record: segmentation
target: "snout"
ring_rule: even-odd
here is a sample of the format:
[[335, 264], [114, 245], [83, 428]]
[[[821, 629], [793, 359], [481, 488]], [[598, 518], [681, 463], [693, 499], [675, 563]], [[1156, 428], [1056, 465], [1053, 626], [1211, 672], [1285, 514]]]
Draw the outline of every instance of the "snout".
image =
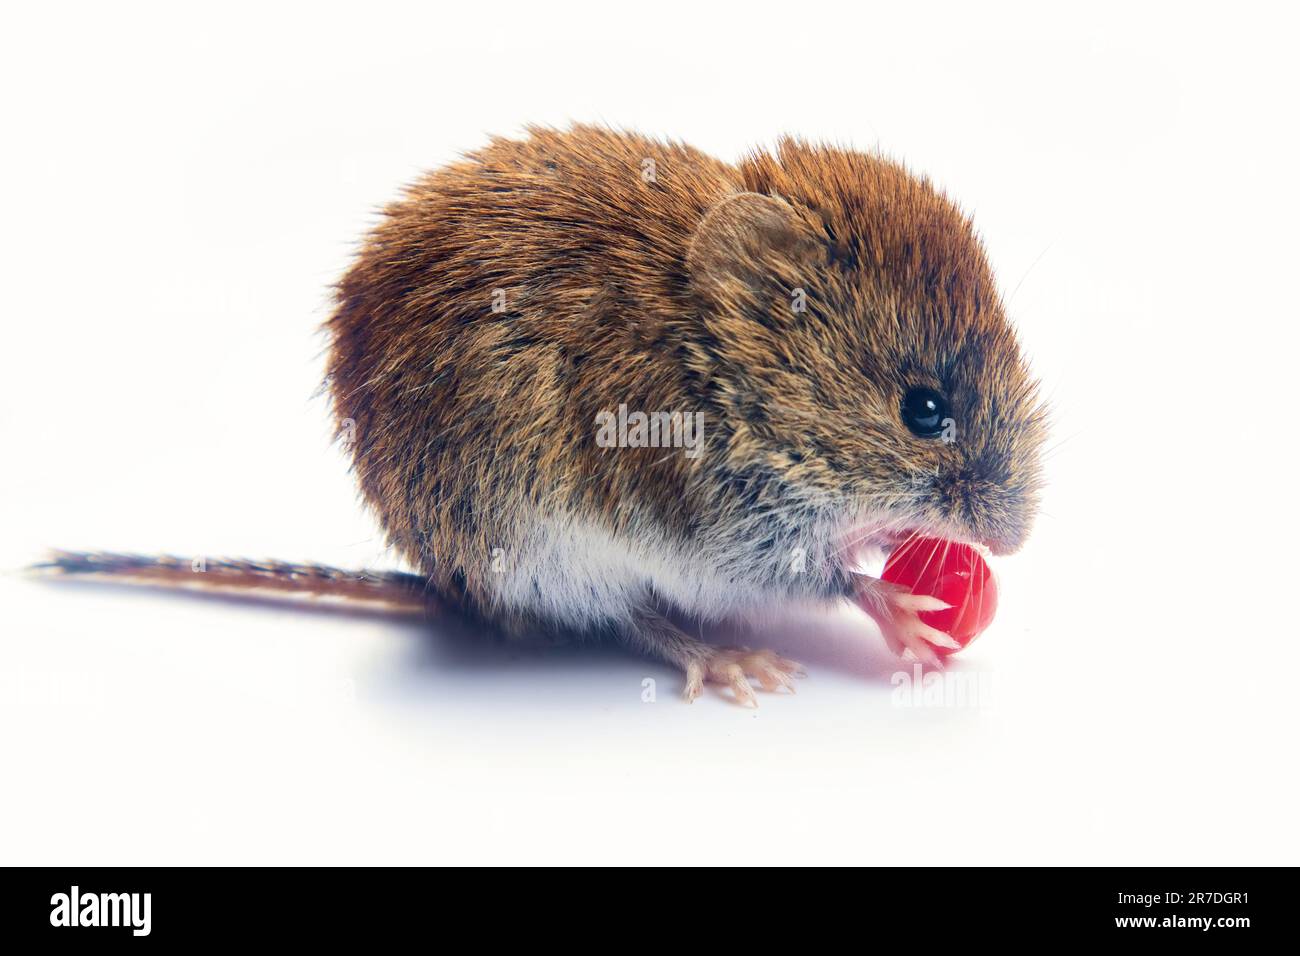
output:
[[1028, 537], [1027, 532], [1013, 536], [998, 538], [986, 538], [980, 541], [994, 556], [1004, 556], [1016, 553], [1022, 548]]
[[985, 479], [962, 478], [954, 481], [947, 496], [948, 513], [955, 530], [964, 531], [967, 540], [981, 544], [997, 556], [1010, 555], [1020, 550], [1029, 537], [1037, 507], [1037, 496], [1028, 490]]
[[1033, 522], [1034, 509], [1021, 500], [1008, 500], [1004, 498], [989, 505], [986, 498], [980, 505], [969, 506], [965, 509], [965, 523], [971, 533], [971, 539], [985, 546], [996, 556], [1006, 556], [1019, 551], [1028, 540]]

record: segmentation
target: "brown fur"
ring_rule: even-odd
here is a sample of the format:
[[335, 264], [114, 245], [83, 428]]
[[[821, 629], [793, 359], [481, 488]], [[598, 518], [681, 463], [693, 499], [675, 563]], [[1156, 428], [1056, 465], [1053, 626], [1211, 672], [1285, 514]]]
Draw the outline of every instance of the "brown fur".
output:
[[[620, 532], [646, 513], [685, 541], [726, 522], [766, 535], [747, 515], [802, 501], [859, 498], [864, 493], [912, 503], [916, 524], [1011, 551], [1025, 538], [1033, 512], [1042, 424], [1028, 376], [969, 220], [923, 180], [878, 157], [784, 140], [776, 154], [758, 153], [733, 168], [682, 145], [587, 126], [564, 132], [535, 128], [524, 142], [497, 140], [464, 161], [429, 174], [388, 209], [340, 287], [329, 373], [338, 419], [355, 429], [354, 457], [362, 488], [397, 546], [442, 590], [462, 594], [472, 608], [495, 617], [488, 578], [492, 548], [513, 541], [519, 508], [587, 513]], [[712, 427], [707, 454], [695, 462], [653, 447], [610, 454], [593, 442], [593, 415], [620, 402], [642, 409], [705, 409]], [[899, 396], [910, 385], [932, 385], [952, 393], [962, 438], [951, 446], [915, 438], [898, 421]], [[806, 289], [808, 312], [791, 313], [790, 291]], [[834, 567], [821, 577], [826, 592], [844, 584]], [[495, 289], [505, 290], [506, 311], [490, 311]], [[644, 160], [654, 159], [657, 182], [643, 182]]]

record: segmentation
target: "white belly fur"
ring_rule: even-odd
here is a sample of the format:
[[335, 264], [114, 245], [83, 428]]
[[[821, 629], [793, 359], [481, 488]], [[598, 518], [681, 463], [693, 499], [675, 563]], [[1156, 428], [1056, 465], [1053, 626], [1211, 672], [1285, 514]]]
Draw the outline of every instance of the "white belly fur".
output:
[[755, 574], [751, 580], [726, 573], [723, 560], [711, 560], [707, 551], [687, 550], [666, 540], [662, 533], [646, 529], [620, 536], [587, 521], [554, 517], [536, 523], [515, 549], [505, 549], [498, 563], [500, 569], [491, 575], [496, 600], [504, 606], [527, 611], [564, 626], [579, 628], [628, 623], [651, 592], [685, 615], [704, 620], [720, 620], [749, 613], [779, 603], [782, 596]]

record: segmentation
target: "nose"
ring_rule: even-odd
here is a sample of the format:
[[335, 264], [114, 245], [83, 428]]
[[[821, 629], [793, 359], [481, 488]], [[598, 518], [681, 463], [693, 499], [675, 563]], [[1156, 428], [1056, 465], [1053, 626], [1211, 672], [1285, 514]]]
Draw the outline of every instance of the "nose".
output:
[[1027, 540], [1032, 523], [1032, 508], [1022, 496], [1008, 493], [1003, 489], [995, 489], [985, 486], [982, 493], [967, 498], [960, 509], [970, 531], [972, 539], [980, 542], [996, 556], [1010, 555], [1020, 550]]

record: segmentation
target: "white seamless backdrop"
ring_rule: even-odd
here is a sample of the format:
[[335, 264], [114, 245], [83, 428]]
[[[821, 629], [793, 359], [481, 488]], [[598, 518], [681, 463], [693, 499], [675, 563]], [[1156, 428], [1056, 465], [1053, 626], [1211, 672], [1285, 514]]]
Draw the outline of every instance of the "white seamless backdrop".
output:
[[[1091, 5], [1070, 11], [1033, 4], [663, 3], [43, 5], [10, 10], [0, 43], [4, 112], [0, 420], [5, 438], [0, 503], [0, 863], [457, 862], [1297, 863], [1294, 562], [1297, 154], [1293, 9], [1280, 5]], [[593, 120], [684, 140], [729, 160], [786, 132], [889, 152], [930, 175], [973, 213], [1056, 416], [1045, 512], [1027, 549], [998, 563], [1003, 597], [995, 627], [953, 668], [980, 687], [979, 706], [903, 706], [894, 662], [857, 612], [773, 621], [760, 637], [808, 664], [797, 696], [767, 696], [750, 712], [713, 695], [687, 707], [671, 670], [609, 649], [509, 650], [407, 620], [30, 581], [16, 571], [51, 546], [393, 565], [329, 434], [319, 386], [329, 291], [379, 207], [420, 171], [526, 124]]]

